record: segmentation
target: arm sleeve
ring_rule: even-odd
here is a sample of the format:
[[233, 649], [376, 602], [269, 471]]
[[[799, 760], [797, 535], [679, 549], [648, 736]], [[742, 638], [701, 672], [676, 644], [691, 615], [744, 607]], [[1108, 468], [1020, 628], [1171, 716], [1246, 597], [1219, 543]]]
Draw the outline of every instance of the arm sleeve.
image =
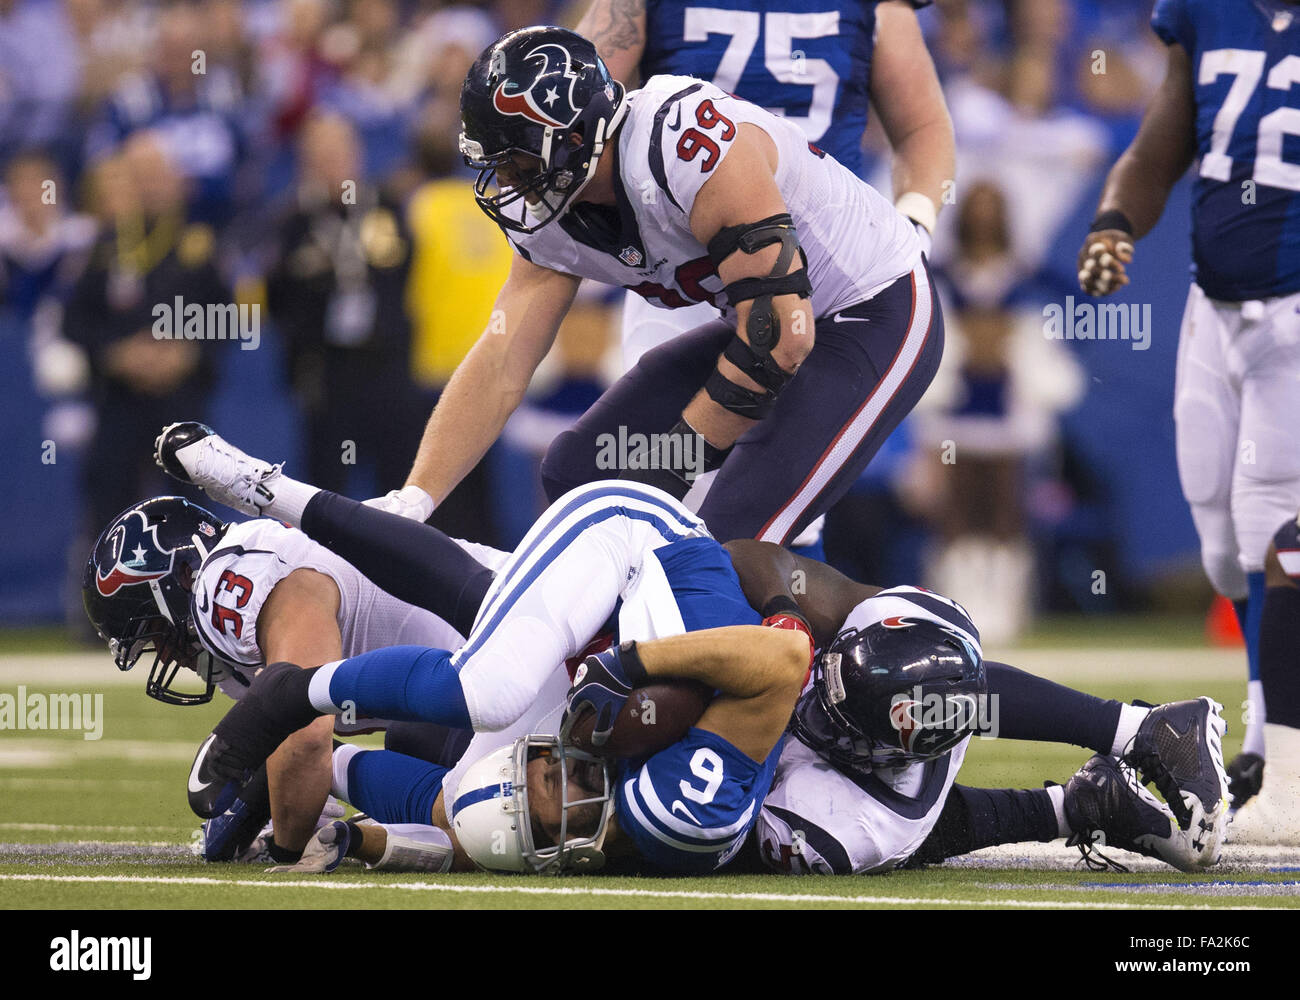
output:
[[1151, 24], [1156, 34], [1166, 45], [1179, 44], [1190, 54], [1195, 50], [1195, 33], [1187, 8], [1187, 0], [1158, 0], [1152, 15]]

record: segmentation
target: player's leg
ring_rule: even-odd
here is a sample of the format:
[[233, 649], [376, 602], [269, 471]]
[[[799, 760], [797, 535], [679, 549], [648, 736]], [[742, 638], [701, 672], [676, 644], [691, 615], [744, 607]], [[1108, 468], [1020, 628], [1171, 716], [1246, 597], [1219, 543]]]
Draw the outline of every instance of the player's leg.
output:
[[608, 468], [606, 442], [628, 441], [635, 434], [666, 433], [677, 423], [685, 406], [701, 389], [734, 331], [726, 324], [716, 320], [645, 352], [638, 361], [585, 412], [571, 428], [558, 435], [548, 450], [540, 471], [548, 498], [553, 499], [582, 484], [618, 476], [622, 470]]
[[276, 517], [296, 527], [352, 564], [378, 586], [399, 599], [434, 612], [462, 634], [468, 633], [493, 577], [493, 571], [476, 559], [470, 548], [491, 559], [501, 554], [452, 539], [437, 529], [403, 517], [384, 512], [284, 475], [279, 467], [245, 454], [201, 424], [186, 422], [167, 426], [156, 442], [156, 460], [174, 477], [198, 486], [214, 498], [242, 510]]
[[[1212, 301], [1194, 284], [1190, 287], [1181, 327], [1175, 378], [1174, 401], [1177, 464], [1182, 492], [1189, 506], [1199, 539], [1203, 567], [1214, 590], [1233, 602], [1248, 642], [1249, 694], [1252, 705], [1248, 718], [1263, 710], [1253, 651], [1253, 629], [1249, 620], [1247, 580], [1238, 560], [1239, 546], [1232, 518], [1232, 483], [1239, 442], [1240, 396], [1229, 375], [1229, 363], [1226, 351], [1231, 332]], [[1248, 724], [1245, 750], [1262, 753], [1262, 729]]]
[[671, 497], [657, 490], [632, 482], [606, 481], [589, 484], [567, 493], [548, 508], [499, 571], [466, 642], [454, 656], [475, 731], [500, 731], [520, 716], [556, 667], [579, 652], [605, 627], [648, 552], [673, 540], [708, 537], [702, 523]]
[[[1239, 323], [1232, 345], [1230, 359], [1234, 374], [1240, 371], [1241, 391], [1239, 443], [1232, 484], [1232, 517], [1239, 548], [1239, 565], [1248, 580], [1249, 605], [1245, 633], [1251, 662], [1252, 694], [1246, 751], [1270, 757], [1263, 734], [1273, 714], [1262, 675], [1262, 616], [1266, 601], [1265, 556], [1279, 525], [1292, 519], [1300, 502], [1300, 448], [1295, 435], [1300, 423], [1300, 312], [1300, 295], [1273, 300], [1240, 304]], [[1245, 769], [1239, 766], [1233, 769], [1239, 774]]]
[[1183, 830], [1203, 830], [1202, 847], [1215, 854], [1226, 824], [1227, 779], [1222, 758], [1222, 735], [1226, 728], [1219, 706], [1208, 697], [1147, 707], [1103, 700], [997, 662], [986, 662], [992, 720], [999, 738], [1063, 742], [1084, 746], [1102, 755], [1118, 757], [1139, 770], [1145, 780], [1156, 782]]
[[1300, 838], [1300, 520], [1290, 517], [1274, 537], [1265, 562], [1266, 590], [1261, 617], [1259, 651], [1260, 677], [1269, 711], [1265, 728], [1268, 750], [1268, 781], [1260, 788], [1264, 765], [1261, 759], [1254, 770], [1235, 775], [1234, 800], [1257, 792], [1235, 815], [1230, 830], [1233, 843], [1296, 843]]
[[831, 507], [850, 487], [891, 432], [923, 394], [935, 374], [942, 353], [943, 325], [937, 296], [925, 265], [920, 266], [869, 300], [817, 321], [815, 347], [773, 406], [772, 413], [736, 443], [699, 506], [699, 514], [720, 541], [749, 536], [787, 545], [812, 521]]
[[954, 785], [931, 832], [919, 850], [909, 859], [907, 868], [931, 864], [989, 847], [1013, 843], [1046, 842], [1065, 837], [1069, 846], [1080, 846], [1090, 867], [1128, 869], [1095, 850], [1100, 846], [1116, 847], [1160, 859], [1183, 871], [1201, 871], [1217, 862], [1218, 851], [1208, 854], [1194, 846], [1194, 832], [1180, 830], [1170, 810], [1146, 790], [1132, 769], [1111, 757], [1097, 754], [1064, 785], [1049, 784], [1041, 789], [989, 789]]

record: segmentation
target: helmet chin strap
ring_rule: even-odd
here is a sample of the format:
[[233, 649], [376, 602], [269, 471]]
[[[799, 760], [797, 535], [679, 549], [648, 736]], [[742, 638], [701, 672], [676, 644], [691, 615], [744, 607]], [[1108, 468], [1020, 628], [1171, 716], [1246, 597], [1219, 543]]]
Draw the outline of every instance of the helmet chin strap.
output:
[[[625, 96], [609, 119], [598, 119], [594, 131], [595, 138], [585, 173], [563, 193], [564, 204], [557, 214], [567, 211], [569, 206], [573, 204], [594, 176], [607, 144], [614, 137], [626, 114], [628, 107], [628, 102]], [[549, 167], [552, 148], [554, 129], [548, 127], [544, 131], [542, 151], [542, 162], [545, 167]], [[541, 196], [542, 201], [555, 212], [555, 207], [548, 199], [549, 191]]]
[[598, 119], [595, 129], [595, 139], [585, 175], [580, 180], [570, 199], [570, 204], [577, 197], [590, 181], [595, 173], [607, 142], [614, 138], [628, 110], [628, 101], [625, 95], [607, 122], [604, 118]]
[[162, 615], [171, 625], [175, 626], [175, 622], [162, 592], [160, 584], [157, 580], [149, 580], [148, 582], [152, 595], [159, 610]]

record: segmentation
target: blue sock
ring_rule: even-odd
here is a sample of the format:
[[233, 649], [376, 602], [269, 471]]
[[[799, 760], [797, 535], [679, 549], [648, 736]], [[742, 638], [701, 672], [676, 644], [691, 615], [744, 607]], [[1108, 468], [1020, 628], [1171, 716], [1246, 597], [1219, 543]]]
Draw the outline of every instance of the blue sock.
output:
[[329, 679], [329, 699], [340, 708], [351, 702], [358, 715], [400, 721], [425, 721], [463, 729], [472, 728], [458, 672], [451, 664], [451, 654], [447, 650], [417, 646], [395, 646], [367, 652], [342, 661]]
[[1247, 574], [1248, 594], [1246, 599], [1233, 602], [1242, 631], [1248, 658], [1248, 675], [1251, 682], [1260, 680], [1259, 659], [1259, 642], [1260, 628], [1266, 589], [1266, 578], [1263, 570]]
[[352, 805], [382, 823], [408, 823], [431, 824], [431, 810], [442, 789], [442, 781], [449, 769], [391, 751], [362, 751], [354, 755], [348, 765], [348, 794]]

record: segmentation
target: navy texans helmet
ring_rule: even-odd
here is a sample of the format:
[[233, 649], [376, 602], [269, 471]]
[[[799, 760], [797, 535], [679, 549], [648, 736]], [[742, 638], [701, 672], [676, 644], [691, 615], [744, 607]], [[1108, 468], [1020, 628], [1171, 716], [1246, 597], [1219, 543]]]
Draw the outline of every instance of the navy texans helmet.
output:
[[[117, 667], [126, 672], [148, 651], [156, 654], [146, 682], [146, 693], [163, 703], [183, 705], [202, 704], [211, 700], [214, 687], [214, 658], [201, 647], [190, 616], [191, 582], [205, 556], [225, 533], [227, 525], [205, 509], [177, 496], [153, 498], [129, 507], [108, 526], [95, 542], [83, 576], [83, 601], [87, 615], [100, 636], [107, 641]], [[206, 684], [204, 693], [189, 693], [172, 686], [182, 667], [193, 669]]]
[[838, 766], [863, 772], [927, 761], [946, 754], [979, 728], [987, 694], [987, 677], [977, 638], [957, 628], [900, 614], [860, 629], [845, 629], [819, 658], [813, 685], [801, 698], [796, 708], [794, 730], [797, 738]]
[[[480, 171], [475, 186], [476, 199], [485, 213], [503, 228], [531, 234], [561, 215], [592, 177], [606, 145], [627, 111], [624, 87], [612, 78], [592, 43], [570, 30], [544, 25], [508, 32], [485, 50], [471, 67], [462, 89], [460, 149], [468, 165]], [[528, 158], [524, 163], [515, 158], [519, 153]]]

